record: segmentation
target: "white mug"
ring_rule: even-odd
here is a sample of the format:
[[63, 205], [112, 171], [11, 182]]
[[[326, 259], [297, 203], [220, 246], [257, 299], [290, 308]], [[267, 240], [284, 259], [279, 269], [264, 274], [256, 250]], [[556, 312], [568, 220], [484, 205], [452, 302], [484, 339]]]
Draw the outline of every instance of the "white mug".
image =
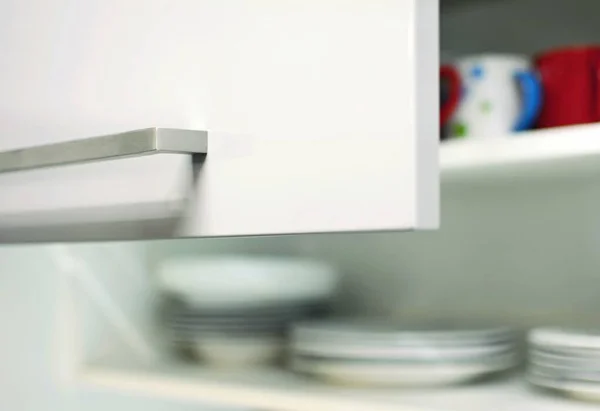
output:
[[478, 56], [472, 56], [460, 59], [454, 64], [460, 74], [463, 89], [459, 107], [450, 122], [450, 132], [452, 138], [485, 138], [502, 136], [533, 127], [541, 106], [541, 86], [536, 74], [532, 71], [529, 59], [523, 56], [515, 55], [498, 55], [487, 54]]

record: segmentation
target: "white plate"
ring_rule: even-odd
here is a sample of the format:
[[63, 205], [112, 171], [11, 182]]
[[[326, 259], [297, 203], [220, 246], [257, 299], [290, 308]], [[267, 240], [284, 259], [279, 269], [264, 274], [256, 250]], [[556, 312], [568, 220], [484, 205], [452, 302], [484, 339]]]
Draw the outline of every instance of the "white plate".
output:
[[537, 375], [527, 374], [527, 380], [534, 385], [543, 388], [555, 390], [573, 398], [588, 401], [600, 402], [600, 383], [594, 383], [576, 382], [568, 381], [561, 381]]
[[478, 346], [515, 340], [515, 333], [507, 327], [501, 327], [453, 325], [446, 322], [422, 323], [399, 322], [387, 319], [340, 319], [332, 320], [312, 321], [295, 324], [292, 333], [292, 340], [304, 343], [315, 343], [320, 342], [350, 344], [363, 344], [374, 343], [399, 346], [442, 345], [446, 344], [456, 346], [476, 345]]
[[424, 344], [420, 346], [387, 346], [383, 344], [342, 344], [306, 343], [292, 341], [291, 346], [292, 351], [299, 354], [309, 354], [327, 357], [362, 359], [417, 360], [463, 360], [483, 358], [505, 353], [514, 353], [515, 348], [514, 344], [503, 344], [460, 347], [462, 346], [435, 346], [435, 344]]
[[529, 332], [528, 339], [529, 343], [536, 346], [552, 348], [554, 347], [578, 349], [584, 349], [599, 350], [600, 354], [600, 330], [573, 329], [565, 328], [555, 328], [545, 327], [533, 329]]
[[487, 375], [512, 368], [515, 363], [515, 356], [502, 356], [493, 360], [469, 363], [452, 363], [406, 364], [393, 362], [387, 363], [374, 363], [366, 361], [350, 361], [314, 359], [307, 359], [300, 357], [293, 358], [291, 367], [296, 371], [318, 377], [327, 381], [338, 384], [361, 386], [432, 386], [456, 384], [471, 381]]
[[162, 291], [181, 298], [189, 305], [200, 308], [227, 308], [261, 306], [283, 302], [303, 301], [328, 298], [335, 290], [339, 276], [334, 268], [326, 264], [310, 260], [240, 256], [222, 256], [211, 258], [179, 258], [164, 261], [159, 269], [158, 284]]
[[576, 352], [572, 354], [565, 352], [548, 352], [530, 348], [528, 355], [529, 361], [533, 363], [546, 364], [553, 364], [577, 367], [600, 368], [600, 356], [596, 355], [594, 356], [590, 356]]
[[566, 367], [561, 365], [545, 364], [530, 363], [527, 370], [533, 375], [540, 375], [549, 378], [561, 381], [582, 381], [600, 384], [600, 369], [592, 370], [594, 369], [589, 369]]

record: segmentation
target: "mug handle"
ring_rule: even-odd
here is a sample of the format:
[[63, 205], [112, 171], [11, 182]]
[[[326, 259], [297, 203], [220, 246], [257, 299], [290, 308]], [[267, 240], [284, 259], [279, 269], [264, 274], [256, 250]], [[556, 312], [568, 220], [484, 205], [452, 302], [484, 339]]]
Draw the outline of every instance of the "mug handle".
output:
[[442, 127], [448, 122], [458, 107], [462, 86], [459, 72], [453, 67], [449, 65], [443, 65], [440, 69], [440, 78], [447, 78], [449, 82], [450, 87], [448, 101], [441, 107], [440, 114], [440, 123]]
[[535, 73], [531, 71], [518, 71], [514, 76], [522, 89], [523, 102], [520, 115], [513, 127], [513, 131], [520, 131], [528, 129], [533, 125], [536, 120], [541, 108], [542, 98], [542, 90], [540, 82]]

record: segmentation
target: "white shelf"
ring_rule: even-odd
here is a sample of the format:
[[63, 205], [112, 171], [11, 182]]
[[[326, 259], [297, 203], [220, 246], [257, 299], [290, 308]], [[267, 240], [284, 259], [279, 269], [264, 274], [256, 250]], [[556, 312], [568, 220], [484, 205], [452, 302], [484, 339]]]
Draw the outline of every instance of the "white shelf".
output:
[[442, 143], [440, 153], [440, 166], [443, 173], [464, 170], [471, 171], [477, 168], [488, 168], [505, 169], [509, 166], [526, 165], [541, 163], [549, 164], [564, 160], [591, 158], [597, 157], [600, 165], [600, 124], [582, 125], [530, 131], [504, 137], [493, 137], [481, 139], [446, 141]]
[[584, 403], [534, 391], [520, 378], [470, 386], [423, 390], [338, 388], [314, 381], [278, 369], [250, 370], [242, 372], [213, 371], [196, 366], [171, 364], [162, 366], [150, 367], [91, 367], [80, 374], [80, 381], [87, 385], [147, 396], [233, 407], [277, 411], [489, 411], [584, 411], [598, 410], [598, 404]]

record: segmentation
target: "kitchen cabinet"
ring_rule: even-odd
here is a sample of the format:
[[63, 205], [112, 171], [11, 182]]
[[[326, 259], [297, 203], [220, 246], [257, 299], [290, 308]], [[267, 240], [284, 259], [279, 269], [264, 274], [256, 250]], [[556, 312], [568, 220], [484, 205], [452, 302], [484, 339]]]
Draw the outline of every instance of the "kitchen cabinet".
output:
[[[378, 0], [373, 2], [328, 0], [316, 2], [255, 0], [108, 1], [34, 0], [25, 3], [11, 0], [0, 4], [0, 44], [4, 52], [1, 74], [0, 177], [0, 242], [260, 235], [317, 232], [430, 229], [438, 226], [438, 0]], [[122, 149], [141, 128], [151, 139], [160, 135], [168, 140], [178, 130], [196, 130], [202, 148], [189, 150], [143, 150], [121, 157], [72, 158], [77, 145], [38, 147], [106, 135], [97, 145], [111, 141]], [[58, 154], [51, 163], [47, 161], [49, 151]]]
[[[278, 73], [297, 74], [295, 57], [249, 46], [267, 41], [269, 47], [312, 44], [317, 48], [295, 49], [301, 63], [311, 54], [343, 64], [358, 55], [385, 58], [372, 44], [392, 46], [381, 10], [392, 2], [245, 1], [232, 13], [233, 2], [135, 2], [39, 3], [36, 9], [14, 2], [0, 13], [27, 16], [28, 26], [19, 27], [7, 19], [1, 28], [23, 42], [22, 49], [11, 48], [8, 37], [0, 36], [10, 59], [22, 62], [5, 73], [14, 77], [2, 85], [16, 103], [7, 106], [2, 151], [142, 128], [148, 141], [184, 128], [206, 139], [206, 145], [168, 154], [152, 143], [144, 147], [154, 155], [51, 168], [23, 170], [1, 176], [0, 235], [3, 241], [229, 235], [238, 226], [248, 233], [318, 231], [317, 223], [336, 231], [352, 217], [352, 224], [388, 220], [389, 213], [373, 216], [384, 198], [365, 181], [396, 170], [395, 154], [370, 145], [371, 154], [349, 158], [339, 174], [337, 143], [352, 141], [333, 137], [354, 135], [357, 147], [367, 127], [380, 134], [399, 125], [379, 103], [362, 108], [364, 116], [353, 115], [352, 92], [382, 103], [387, 89], [345, 88], [351, 77], [367, 78], [366, 66], [349, 65], [349, 73], [341, 69], [295, 83], [278, 78]], [[304, 378], [279, 367], [229, 371], [173, 360], [154, 330], [153, 263], [171, 255], [237, 253], [297, 256], [327, 260], [344, 270], [343, 283], [335, 304], [336, 314], [428, 319], [440, 315], [457, 320], [507, 324], [523, 331], [539, 325], [598, 326], [599, 204], [599, 124], [522, 132], [519, 136], [478, 136], [462, 141], [444, 142], [440, 150], [442, 229], [416, 234], [379, 233], [318, 235], [116, 243], [2, 247], [6, 270], [2, 311], [6, 317], [6, 362], [20, 371], [10, 375], [2, 396], [7, 405], [22, 392], [45, 405], [57, 400], [56, 380], [61, 376], [82, 394], [81, 408], [100, 404], [89, 392], [118, 404], [123, 398], [166, 409], [220, 407], [281, 411], [349, 410], [414, 411], [502, 410], [579, 411], [598, 409], [597, 405], [532, 390], [520, 373], [468, 386], [422, 390], [343, 387]], [[496, 50], [527, 53], [564, 44], [597, 41], [597, 0], [557, 0], [550, 8], [544, 0], [443, 0], [442, 47], [461, 55]], [[353, 30], [343, 25], [332, 43], [353, 44], [330, 55], [320, 47], [326, 21], [335, 14], [337, 23], [374, 20]], [[84, 56], [78, 71], [68, 64], [55, 68], [44, 50]], [[46, 372], [49, 388], [31, 385], [45, 369], [40, 368], [47, 356], [61, 366]], [[76, 81], [88, 95], [72, 84], [60, 101], [71, 109], [65, 112], [53, 104], [61, 89], [58, 82]], [[38, 118], [9, 115], [21, 99], [24, 113], [27, 107], [43, 106]], [[383, 83], [400, 63], [387, 59], [375, 81]], [[25, 74], [36, 87], [19, 92], [15, 80]], [[416, 219], [410, 202], [397, 202], [399, 214]], [[247, 8], [252, 4], [270, 8], [261, 19]], [[56, 70], [51, 75], [41, 71], [32, 56]], [[435, 26], [411, 26], [410, 33], [436, 30]], [[198, 94], [188, 94], [185, 85], [195, 81]], [[310, 123], [319, 125], [323, 133], [315, 137]], [[289, 186], [290, 178], [312, 184]], [[43, 99], [40, 85], [54, 90]], [[99, 85], [105, 73], [112, 73], [110, 82]], [[413, 97], [412, 85], [397, 79]], [[308, 98], [323, 88], [322, 100]], [[134, 76], [117, 75], [124, 66]], [[209, 32], [203, 44], [195, 34]], [[382, 191], [393, 183], [382, 177]], [[535, 15], [535, 24], [521, 24], [530, 17]], [[42, 36], [29, 33], [39, 25]], [[396, 2], [397, 8], [418, 3]], [[58, 282], [57, 296], [48, 291]], [[186, 73], [161, 78], [160, 73]], [[262, 87], [272, 78], [276, 87]], [[48, 309], [54, 301], [59, 315]], [[147, 48], [137, 46], [148, 37]], [[57, 81], [40, 81], [45, 75]]]

